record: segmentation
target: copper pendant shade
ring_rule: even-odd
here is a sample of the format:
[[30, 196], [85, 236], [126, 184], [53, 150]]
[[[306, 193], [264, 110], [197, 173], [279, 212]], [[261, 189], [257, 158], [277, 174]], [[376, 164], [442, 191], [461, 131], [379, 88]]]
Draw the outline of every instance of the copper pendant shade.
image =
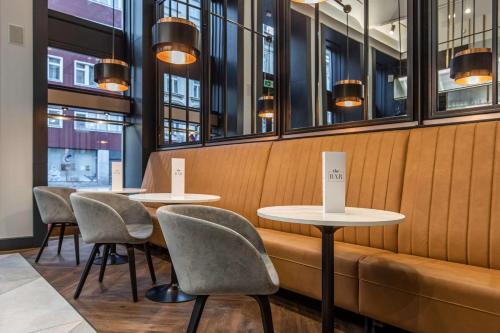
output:
[[471, 48], [457, 53], [451, 62], [450, 71], [450, 77], [458, 84], [462, 85], [483, 84], [492, 82], [492, 50], [489, 48]]
[[257, 108], [258, 106], [258, 116], [261, 118], [272, 119], [274, 116], [275, 111], [274, 102], [274, 96], [263, 96], [259, 98]]
[[354, 107], [361, 106], [363, 102], [364, 98], [364, 88], [362, 82], [358, 80], [341, 80], [336, 83], [333, 90], [333, 93], [335, 97], [335, 105], [339, 107]]
[[169, 64], [186, 65], [191, 64], [197, 61], [200, 56], [200, 33], [195, 24], [192, 22], [182, 18], [172, 17], [160, 18], [152, 28], [153, 40], [153, 48], [156, 54], [157, 59]]
[[114, 92], [123, 92], [128, 90], [130, 83], [130, 75], [129, 66], [126, 62], [116, 59], [103, 59], [94, 66], [94, 79], [100, 88], [106, 90]]

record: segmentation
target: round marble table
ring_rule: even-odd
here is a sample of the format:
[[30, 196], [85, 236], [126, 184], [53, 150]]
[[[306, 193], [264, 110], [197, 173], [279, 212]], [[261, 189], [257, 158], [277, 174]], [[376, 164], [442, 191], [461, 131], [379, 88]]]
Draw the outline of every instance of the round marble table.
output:
[[[195, 204], [220, 201], [220, 197], [216, 195], [198, 194], [193, 194], [187, 193], [183, 195], [179, 195], [175, 196], [170, 193], [145, 193], [128, 196], [130, 199], [144, 203], [150, 203], [162, 205], [181, 204]], [[180, 289], [174, 267], [172, 264], [171, 275], [171, 283], [157, 286], [152, 288], [147, 291], [146, 296], [151, 301], [163, 303], [177, 303], [191, 301], [195, 299], [196, 297], [185, 293]]]
[[289, 223], [306, 224], [313, 225], [320, 229], [322, 233], [322, 332], [334, 332], [334, 235], [335, 231], [343, 227], [359, 227], [378, 226], [398, 224], [404, 221], [405, 216], [394, 212], [363, 208], [346, 207], [345, 213], [323, 213], [323, 206], [277, 206], [258, 209], [257, 213], [259, 217], [271, 220]]
[[[123, 188], [119, 189], [103, 188], [94, 188], [88, 187], [90, 188], [81, 188], [76, 191], [81, 192], [94, 192], [107, 193], [127, 195], [141, 193], [148, 191], [146, 189], [138, 188]], [[112, 245], [110, 252], [108, 256], [108, 261], [107, 265], [119, 265], [128, 263], [128, 256], [117, 253], [116, 249], [116, 245]], [[99, 255], [95, 258], [94, 263], [96, 265], [101, 265], [102, 261], [102, 257], [103, 256]]]
[[99, 188], [81, 188], [77, 190], [79, 191], [77, 192], [100, 192], [107, 193], [120, 194], [129, 195], [134, 194], [143, 193], [147, 191], [146, 189], [138, 188], [123, 188], [119, 189]]

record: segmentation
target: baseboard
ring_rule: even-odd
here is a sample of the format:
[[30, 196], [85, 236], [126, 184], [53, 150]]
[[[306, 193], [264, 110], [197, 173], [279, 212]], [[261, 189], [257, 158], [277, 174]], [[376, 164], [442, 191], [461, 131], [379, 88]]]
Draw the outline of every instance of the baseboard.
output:
[[7, 251], [20, 249], [31, 248], [35, 246], [36, 246], [34, 237], [20, 237], [22, 238], [0, 239], [0, 251]]

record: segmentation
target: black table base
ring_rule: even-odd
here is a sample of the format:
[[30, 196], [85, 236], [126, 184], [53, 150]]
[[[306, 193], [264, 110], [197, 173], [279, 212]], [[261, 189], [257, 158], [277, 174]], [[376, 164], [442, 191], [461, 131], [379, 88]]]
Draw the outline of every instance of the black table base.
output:
[[172, 265], [171, 278], [171, 283], [154, 287], [148, 290], [145, 297], [154, 302], [163, 303], [179, 303], [192, 301], [196, 299], [196, 296], [189, 295], [183, 292], [178, 284], [178, 282], [174, 267]]
[[[121, 255], [116, 252], [116, 245], [112, 245], [111, 248], [110, 253], [108, 256], [108, 260], [107, 265], [118, 265], [127, 264], [128, 262], [128, 256], [124, 255]], [[101, 265], [102, 263], [102, 259], [103, 259], [101, 255], [100, 255], [94, 259], [94, 265]]]
[[331, 226], [321, 226], [320, 228], [322, 232], [322, 333], [329, 333], [334, 332], [334, 232], [340, 228], [338, 228]]

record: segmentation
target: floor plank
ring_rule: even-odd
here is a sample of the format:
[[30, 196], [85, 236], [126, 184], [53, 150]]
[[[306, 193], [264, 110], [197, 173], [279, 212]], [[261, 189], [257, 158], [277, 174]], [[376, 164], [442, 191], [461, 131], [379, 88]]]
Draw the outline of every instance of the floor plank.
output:
[[[33, 264], [38, 249], [25, 250], [21, 253], [55, 289], [60, 292], [99, 332], [119, 333], [132, 332], [185, 332], [194, 302], [178, 304], [162, 304], [151, 302], [144, 297], [146, 290], [152, 286], [143, 252], [136, 249], [136, 260], [139, 303], [132, 303], [128, 265], [107, 266], [103, 284], [98, 283], [99, 266], [93, 266], [81, 295], [77, 301], [72, 298], [82, 271], [91, 249], [91, 245], [85, 245], [81, 240], [81, 264], [76, 268], [75, 263], [72, 237], [65, 237], [62, 254], [57, 257], [57, 240], [50, 241], [38, 264]], [[199, 327], [199, 332], [263, 332], [259, 309], [257, 303], [249, 297], [215, 296], [208, 299]], [[295, 302], [286, 297], [272, 296], [271, 303], [275, 332], [321, 332], [320, 315], [318, 310]], [[155, 255], [153, 259], [159, 284], [169, 282], [170, 264], [165, 256]], [[336, 319], [336, 332], [355, 333], [363, 331], [358, 317], [353, 319], [348, 317]], [[118, 252], [125, 253], [124, 249], [119, 247]]]

